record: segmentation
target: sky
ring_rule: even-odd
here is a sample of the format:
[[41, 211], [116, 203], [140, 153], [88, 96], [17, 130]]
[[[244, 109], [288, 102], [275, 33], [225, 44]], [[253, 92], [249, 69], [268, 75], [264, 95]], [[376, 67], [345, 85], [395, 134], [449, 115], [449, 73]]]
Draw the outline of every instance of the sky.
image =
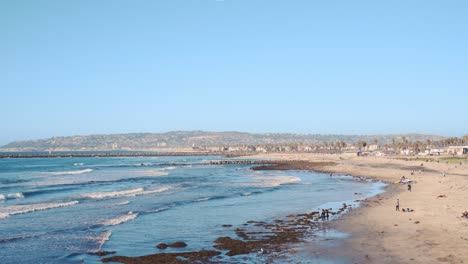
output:
[[332, 0], [328, 1], [186, 0], [149, 1], [93, 0], [70, 1], [2, 0], [0, 4], [0, 108], [1, 115], [0, 145], [11, 141], [44, 138], [56, 136], [185, 130], [306, 133], [311, 134], [364, 134], [421, 133], [457, 136], [468, 134], [468, 1], [364, 1]]

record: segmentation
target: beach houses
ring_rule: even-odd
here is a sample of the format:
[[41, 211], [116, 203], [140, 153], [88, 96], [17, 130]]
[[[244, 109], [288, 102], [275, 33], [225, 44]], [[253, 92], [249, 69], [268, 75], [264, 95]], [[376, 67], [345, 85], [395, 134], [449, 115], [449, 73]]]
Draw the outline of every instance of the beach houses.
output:
[[447, 148], [447, 154], [452, 155], [468, 155], [468, 146], [451, 146]]

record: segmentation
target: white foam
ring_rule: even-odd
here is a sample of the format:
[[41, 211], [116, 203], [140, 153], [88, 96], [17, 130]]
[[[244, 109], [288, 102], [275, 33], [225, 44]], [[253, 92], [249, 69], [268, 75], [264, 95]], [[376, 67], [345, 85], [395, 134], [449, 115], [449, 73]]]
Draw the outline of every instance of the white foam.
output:
[[138, 213], [134, 213], [131, 211], [125, 215], [119, 216], [115, 218], [104, 221], [103, 224], [105, 226], [112, 226], [117, 225], [130, 221], [134, 219], [138, 216]]
[[9, 206], [1, 208], [0, 209], [0, 218], [4, 218], [13, 215], [27, 213], [37, 211], [50, 209], [55, 208], [64, 207], [74, 205], [80, 203], [77, 201], [69, 201], [71, 202], [55, 203], [42, 203], [38, 204], [18, 205]]
[[83, 194], [80, 196], [86, 198], [101, 199], [115, 197], [133, 196], [144, 191], [144, 190], [141, 186], [140, 188], [125, 190], [121, 191], [107, 192], [101, 192], [93, 193]]
[[97, 241], [99, 241], [99, 245], [98, 245], [97, 249], [89, 251], [92, 253], [95, 253], [101, 251], [102, 248], [105, 243], [105, 242], [109, 240], [111, 235], [112, 235], [112, 232], [108, 230], [109, 231], [106, 231], [96, 238]]
[[170, 189], [169, 187], [162, 187], [159, 189], [157, 189], [144, 191], [140, 194], [136, 194], [139, 195], [144, 195], [156, 193], [162, 192], [166, 191]]
[[72, 165], [77, 166], [82, 166], [85, 164], [83, 163], [75, 163]]
[[125, 201], [121, 202], [114, 204], [116, 206], [120, 206], [125, 205], [131, 203], [128, 201]]
[[139, 188], [120, 191], [108, 192], [100, 192], [94, 193], [82, 194], [81, 197], [88, 198], [97, 199], [101, 199], [119, 197], [125, 197], [151, 194], [161, 192], [169, 190], [169, 188], [167, 187], [161, 187], [160, 189], [150, 190], [143, 190], [145, 189], [141, 187]]
[[5, 195], [1, 194], [0, 195], [0, 201], [2, 201], [6, 199]]
[[290, 184], [301, 181], [301, 179], [297, 177], [291, 176], [259, 176], [255, 175], [254, 177], [255, 181], [251, 183], [247, 183], [247, 185], [257, 187], [277, 187], [281, 185]]
[[159, 170], [147, 170], [143, 172], [145, 175], [152, 176], [165, 176], [170, 175], [166, 172], [161, 171], [161, 169], [157, 169]]
[[77, 175], [91, 172], [94, 170], [89, 168], [87, 169], [80, 170], [74, 171], [64, 171], [54, 172], [50, 172], [50, 174], [55, 175]]
[[24, 198], [24, 197], [23, 193], [19, 192], [15, 193], [6, 194], [8, 195], [6, 197], [9, 199], [19, 199]]
[[194, 202], [198, 202], [210, 200], [209, 196], [208, 198], [202, 198], [194, 200]]
[[162, 207], [164, 208], [160, 208], [151, 210], [145, 211], [145, 213], [155, 213], [163, 211], [170, 209], [170, 207]]
[[162, 171], [167, 170], [173, 170], [177, 168], [173, 166], [169, 167], [167, 167], [159, 169]]

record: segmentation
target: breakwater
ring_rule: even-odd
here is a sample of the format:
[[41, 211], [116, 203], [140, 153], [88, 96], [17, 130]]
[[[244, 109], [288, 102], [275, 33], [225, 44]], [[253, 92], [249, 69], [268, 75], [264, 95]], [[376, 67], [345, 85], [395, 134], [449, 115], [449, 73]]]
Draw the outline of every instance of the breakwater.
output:
[[147, 157], [170, 156], [220, 156], [225, 155], [221, 152], [90, 152], [81, 153], [79, 152], [70, 152], [68, 153], [4, 153], [0, 154], [0, 158], [55, 158], [78, 157], [135, 157]]

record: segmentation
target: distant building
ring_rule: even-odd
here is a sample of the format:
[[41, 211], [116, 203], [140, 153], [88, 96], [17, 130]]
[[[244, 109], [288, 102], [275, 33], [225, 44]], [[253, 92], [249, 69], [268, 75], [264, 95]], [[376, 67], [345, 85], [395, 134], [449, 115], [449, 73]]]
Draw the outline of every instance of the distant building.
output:
[[445, 149], [440, 149], [432, 148], [434, 149], [430, 149], [429, 154], [432, 155], [440, 155], [446, 152]]
[[452, 155], [468, 155], [468, 146], [451, 146], [447, 148], [447, 154]]
[[379, 149], [379, 146], [375, 144], [371, 145], [368, 145], [366, 148], [366, 150], [371, 151], [375, 151]]

